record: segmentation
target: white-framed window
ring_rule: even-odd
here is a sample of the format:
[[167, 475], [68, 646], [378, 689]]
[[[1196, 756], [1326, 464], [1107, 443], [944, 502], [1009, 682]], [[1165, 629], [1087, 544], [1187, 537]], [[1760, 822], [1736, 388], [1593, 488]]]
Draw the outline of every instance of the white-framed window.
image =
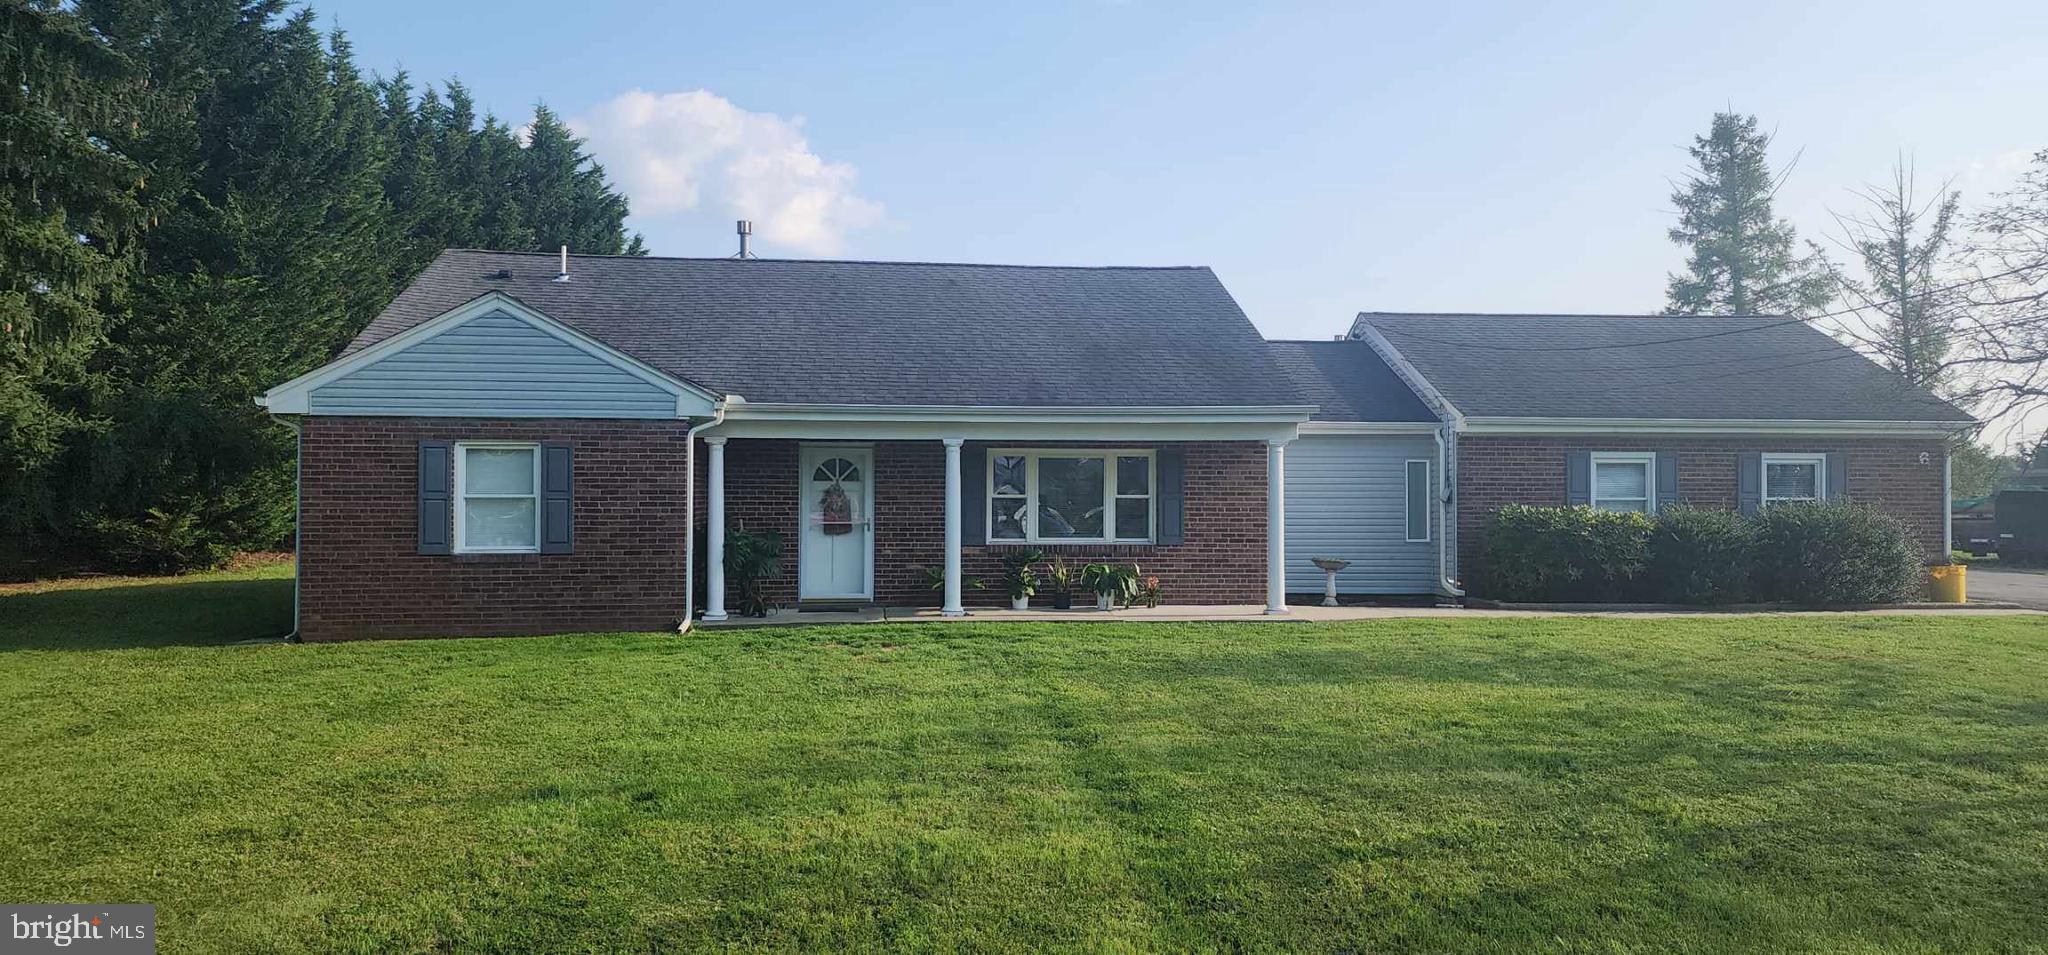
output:
[[1046, 449], [990, 449], [985, 483], [989, 510], [987, 543], [1148, 543], [1153, 540], [1156, 521], [1156, 455], [1150, 450]]
[[1826, 498], [1826, 455], [1806, 453], [1766, 453], [1761, 456], [1762, 484], [1762, 502], [1766, 507], [1772, 503], [1794, 501], [1819, 501]]
[[539, 445], [531, 443], [463, 442], [455, 446], [454, 477], [455, 553], [532, 553], [540, 550], [539, 503], [541, 489]]
[[1590, 505], [1597, 510], [1651, 513], [1655, 511], [1655, 454], [1651, 452], [1595, 452], [1591, 454]]
[[1406, 476], [1405, 500], [1406, 504], [1406, 542], [1426, 542], [1430, 540], [1430, 502], [1433, 495], [1430, 483], [1430, 461], [1426, 459], [1410, 459], [1405, 462]]

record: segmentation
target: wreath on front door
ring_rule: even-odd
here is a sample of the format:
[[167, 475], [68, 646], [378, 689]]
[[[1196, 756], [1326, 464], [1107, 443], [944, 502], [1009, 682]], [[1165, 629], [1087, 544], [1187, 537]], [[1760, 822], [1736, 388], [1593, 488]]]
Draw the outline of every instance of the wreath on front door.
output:
[[843, 535], [851, 532], [853, 523], [851, 502], [849, 496], [836, 481], [822, 493], [819, 506], [823, 534], [829, 535]]

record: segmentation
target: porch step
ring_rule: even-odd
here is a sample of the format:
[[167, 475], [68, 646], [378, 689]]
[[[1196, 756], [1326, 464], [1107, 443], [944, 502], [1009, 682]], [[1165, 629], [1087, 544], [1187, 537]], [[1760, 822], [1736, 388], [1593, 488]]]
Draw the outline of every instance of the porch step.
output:
[[841, 613], [858, 612], [876, 608], [873, 602], [853, 600], [800, 600], [795, 607], [799, 613]]

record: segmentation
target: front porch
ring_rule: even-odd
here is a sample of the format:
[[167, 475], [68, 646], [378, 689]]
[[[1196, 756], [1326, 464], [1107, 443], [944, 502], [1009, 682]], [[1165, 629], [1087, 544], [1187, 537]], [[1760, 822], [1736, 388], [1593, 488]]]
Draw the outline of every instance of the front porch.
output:
[[[724, 560], [728, 531], [741, 528], [780, 535], [782, 572], [763, 588], [770, 604], [791, 620], [800, 608], [805, 623], [881, 620], [1008, 613], [1001, 560], [1006, 554], [1035, 549], [1078, 570], [1089, 562], [1133, 564], [1160, 580], [1167, 604], [1155, 619], [1178, 612], [1212, 620], [1246, 606], [1253, 615], [1285, 614], [1283, 436], [1248, 441], [1241, 429], [1208, 436], [1174, 428], [1125, 428], [1103, 440], [1047, 440], [1041, 427], [911, 441], [880, 428], [870, 441], [835, 433], [813, 437], [755, 436], [730, 424], [704, 435], [699, 456], [705, 625], [763, 621], [738, 619]], [[1076, 592], [1075, 603], [1092, 603], [1092, 595]]]

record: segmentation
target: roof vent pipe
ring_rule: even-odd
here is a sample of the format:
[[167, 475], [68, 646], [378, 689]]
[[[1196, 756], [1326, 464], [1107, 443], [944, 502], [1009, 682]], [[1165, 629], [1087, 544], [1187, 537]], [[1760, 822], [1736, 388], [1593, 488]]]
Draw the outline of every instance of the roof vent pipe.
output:
[[739, 239], [739, 251], [731, 258], [738, 259], [756, 259], [756, 255], [750, 251], [750, 239], [752, 231], [751, 220], [737, 220], [736, 229]]
[[565, 283], [570, 282], [568, 245], [560, 245], [560, 264], [558, 273], [552, 280], [557, 283]]

